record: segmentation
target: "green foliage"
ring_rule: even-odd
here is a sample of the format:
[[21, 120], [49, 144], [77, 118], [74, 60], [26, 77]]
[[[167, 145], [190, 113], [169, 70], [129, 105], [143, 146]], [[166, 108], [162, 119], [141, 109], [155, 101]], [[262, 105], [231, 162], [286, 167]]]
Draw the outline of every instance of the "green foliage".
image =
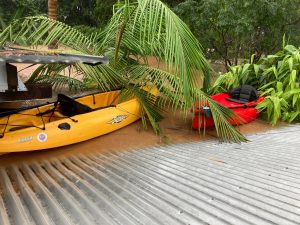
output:
[[[84, 90], [91, 88], [88, 82], [84, 82], [79, 79], [76, 79], [76, 77], [71, 77], [71, 67], [67, 65], [59, 64], [51, 64], [49, 65], [41, 65], [37, 68], [26, 82], [26, 84], [41, 83], [46, 83], [51, 84], [53, 88], [57, 90], [62, 89], [69, 88], [69, 90], [79, 91]], [[65, 70], [69, 69], [69, 73], [64, 75], [63, 71], [67, 71]], [[76, 72], [76, 74], [80, 74], [80, 72]], [[74, 69], [76, 70], [76, 66]]]
[[300, 122], [300, 48], [297, 48], [291, 45], [287, 45], [280, 51], [274, 55], [269, 55], [266, 57], [261, 59], [255, 64], [253, 63], [230, 67], [230, 71], [220, 76], [212, 87], [211, 92], [214, 93], [228, 91], [232, 88], [244, 84], [249, 84], [254, 86], [260, 90], [262, 95], [266, 96], [264, 101], [258, 105], [257, 109], [263, 112], [267, 119], [274, 125], [281, 119], [288, 122]]
[[59, 15], [58, 20], [72, 26], [77, 25], [97, 26], [96, 20], [95, 20], [93, 16], [93, 12], [96, 6], [96, 0], [71, 0], [73, 1], [67, 0], [59, 0]]
[[100, 0], [96, 0], [96, 5], [94, 9], [93, 10], [93, 17], [95, 20], [98, 27], [105, 27], [105, 26], [109, 21], [113, 14], [113, 5], [118, 1], [114, 0], [104, 0], [106, 1]]
[[[147, 118], [156, 132], [160, 132], [157, 121], [161, 112], [170, 106], [173, 111], [179, 109], [187, 113], [196, 101], [200, 102], [204, 99], [210, 103], [215, 122], [218, 135], [225, 140], [241, 141], [246, 139], [228, 123], [228, 118], [236, 117], [231, 111], [219, 105], [207, 96], [199, 87], [197, 82], [199, 77], [203, 77], [206, 81], [209, 79], [211, 70], [209, 65], [204, 57], [199, 44], [197, 40], [183, 21], [176, 16], [165, 4], [158, 0], [141, 0], [131, 1], [127, 0], [114, 6], [114, 14], [109, 23], [98, 36], [87, 36], [75, 29], [65, 24], [42, 17], [30, 17], [21, 22], [15, 22], [0, 34], [0, 45], [4, 45], [6, 41], [13, 41], [20, 37], [25, 37], [33, 44], [39, 44], [48, 45], [54, 41], [69, 48], [78, 53], [83, 54], [105, 55], [110, 58], [110, 64], [94, 67], [82, 64], [75, 65], [75, 75], [82, 76], [83, 80], [88, 79], [88, 84], [94, 84], [102, 90], [110, 90], [121, 86], [127, 95], [133, 95], [137, 98], [141, 105], [143, 116], [143, 122]], [[54, 67], [50, 65], [39, 69], [36, 73], [34, 79], [47, 76], [56, 76], [63, 73], [63, 67]], [[165, 68], [153, 68], [148, 65], [148, 55], [156, 56], [157, 60], [165, 62]], [[146, 84], [151, 84], [158, 89], [158, 98], [140, 88]]]
[[17, 0], [19, 1], [14, 0], [10, 1], [4, 0], [0, 0], [0, 31], [4, 29], [7, 25], [13, 21], [13, 20], [22, 18], [22, 17], [35, 15], [40, 14], [45, 14], [48, 12], [46, 11], [47, 5], [47, 0]]
[[88, 26], [86, 25], [76, 25], [78, 26], [73, 26], [73, 28], [83, 33], [84, 35], [89, 36], [96, 36], [100, 34], [101, 30], [100, 28]]
[[181, 3], [182, 3], [186, 0], [165, 0], [161, 1], [163, 2], [169, 6], [170, 7], [174, 7]]
[[[102, 28], [106, 26], [113, 14], [113, 6], [118, 2], [123, 2], [116, 0], [75, 0], [71, 1], [67, 0], [59, 0], [59, 20], [65, 23], [73, 26], [76, 25], [80, 25], [93, 26]], [[172, 7], [184, 1], [185, 0], [164, 0], [165, 3]]]
[[[112, 15], [112, 6], [118, 0], [72, 0], [74, 1], [66, 0], [58, 0], [59, 8], [59, 15], [58, 20], [72, 26], [77, 25], [83, 25], [92, 27], [104, 27]], [[17, 19], [28, 16], [47, 15], [47, 4], [48, 0], [0, 0], [0, 29], [3, 28], [10, 23], [13, 19]]]
[[295, 43], [296, 39], [295, 37], [300, 36], [299, 24], [300, 20], [300, 0], [238, 0], [188, 0], [175, 7], [175, 12], [186, 22], [197, 37], [207, 50], [207, 56], [211, 58], [222, 59], [226, 66], [237, 65], [240, 59], [245, 59], [249, 60], [252, 54], [256, 55], [255, 60], [258, 60], [262, 54], [269, 54], [272, 52], [280, 50], [281, 43], [281, 39], [284, 33], [290, 37], [290, 43]]

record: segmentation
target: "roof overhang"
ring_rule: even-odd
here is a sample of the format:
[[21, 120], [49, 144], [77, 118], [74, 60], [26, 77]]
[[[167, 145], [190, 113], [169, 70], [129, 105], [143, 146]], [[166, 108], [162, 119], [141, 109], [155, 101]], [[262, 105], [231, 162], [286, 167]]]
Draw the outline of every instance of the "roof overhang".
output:
[[74, 54], [66, 54], [62, 53], [50, 55], [36, 54], [15, 54], [1, 55], [1, 51], [0, 54], [0, 62], [9, 63], [19, 63], [40, 64], [73, 64], [80, 63], [87, 64], [93, 66], [104, 64], [108, 64], [109, 61], [107, 57], [101, 56], [84, 55]]

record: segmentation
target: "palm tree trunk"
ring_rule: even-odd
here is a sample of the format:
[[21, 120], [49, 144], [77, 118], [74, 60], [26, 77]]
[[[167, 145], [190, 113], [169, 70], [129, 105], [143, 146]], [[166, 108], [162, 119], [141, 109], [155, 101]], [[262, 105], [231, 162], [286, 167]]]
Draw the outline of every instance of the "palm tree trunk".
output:
[[48, 17], [51, 19], [57, 20], [58, 14], [58, 0], [48, 0]]
[[[48, 0], [48, 16], [50, 19], [57, 20], [58, 16], [58, 0]], [[57, 43], [55, 42], [51, 43], [48, 47], [48, 49], [57, 49], [58, 47]]]

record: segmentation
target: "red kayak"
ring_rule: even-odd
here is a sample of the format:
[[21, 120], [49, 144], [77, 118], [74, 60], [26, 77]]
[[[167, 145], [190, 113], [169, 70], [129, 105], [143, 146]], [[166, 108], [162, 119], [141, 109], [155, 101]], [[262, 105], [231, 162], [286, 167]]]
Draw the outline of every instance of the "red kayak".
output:
[[[235, 114], [239, 116], [239, 119], [230, 120], [229, 122], [234, 125], [238, 125], [248, 123], [255, 119], [259, 116], [259, 112], [255, 109], [256, 105], [264, 100], [264, 97], [259, 97], [257, 100], [245, 103], [233, 102], [228, 93], [220, 93], [212, 96], [210, 97], [225, 107], [230, 108], [233, 112], [234, 110]], [[197, 101], [196, 106], [196, 110], [194, 119], [192, 127], [194, 129], [202, 128], [207, 127], [205, 128], [213, 127], [214, 123], [209, 106], [207, 106], [203, 105], [199, 107], [199, 103]]]

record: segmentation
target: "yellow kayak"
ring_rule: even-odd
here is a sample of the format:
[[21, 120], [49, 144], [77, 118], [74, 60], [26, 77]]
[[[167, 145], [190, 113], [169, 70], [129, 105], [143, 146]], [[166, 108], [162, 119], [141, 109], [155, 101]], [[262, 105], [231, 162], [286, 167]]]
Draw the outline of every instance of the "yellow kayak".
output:
[[58, 102], [45, 105], [0, 117], [0, 135], [2, 134], [0, 141], [0, 153], [7, 152], [18, 152], [47, 149], [73, 144], [97, 137], [119, 129], [132, 123], [140, 118], [140, 106], [138, 102], [135, 98], [119, 103], [119, 91], [113, 91], [102, 93], [89, 95], [75, 99], [75, 100], [63, 95], [58, 95]]

